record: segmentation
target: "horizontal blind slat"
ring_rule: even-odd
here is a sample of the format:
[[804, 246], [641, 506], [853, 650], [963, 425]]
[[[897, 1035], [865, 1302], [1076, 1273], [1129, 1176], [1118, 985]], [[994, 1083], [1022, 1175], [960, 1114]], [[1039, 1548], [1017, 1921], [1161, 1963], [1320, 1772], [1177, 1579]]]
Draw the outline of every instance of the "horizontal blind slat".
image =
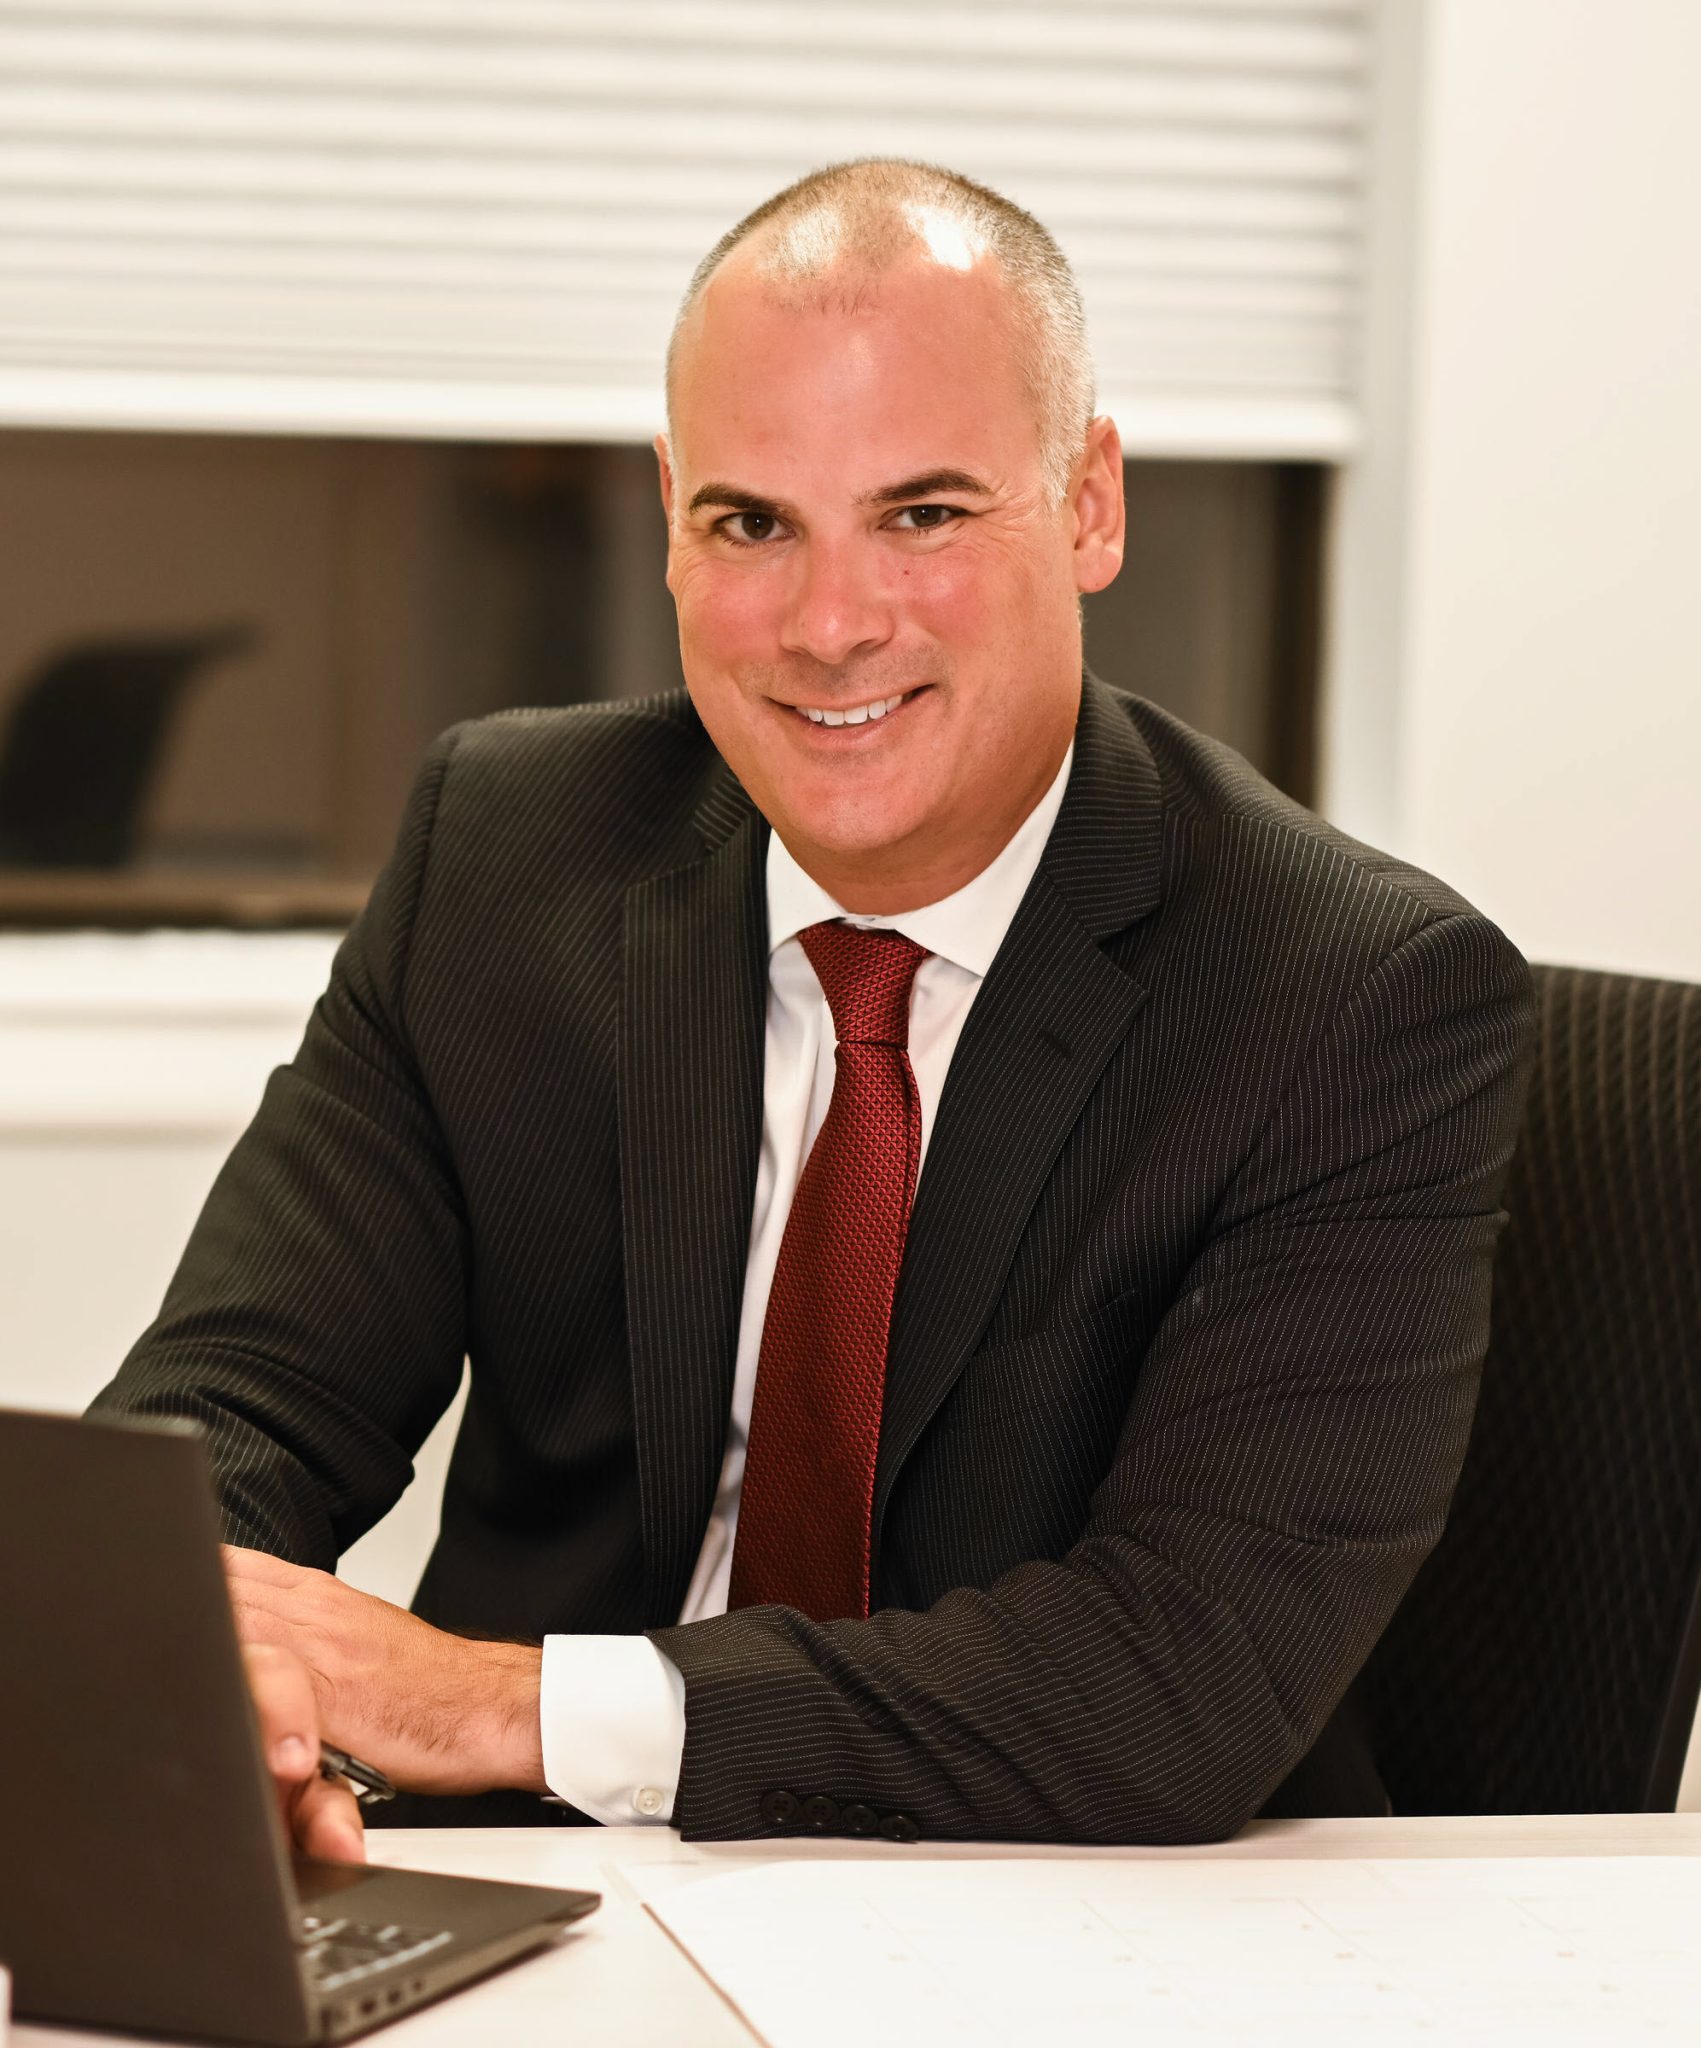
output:
[[[717, 229], [748, 197], [748, 174], [710, 165], [692, 178], [688, 199], [672, 166], [637, 162], [620, 168], [617, 192], [611, 167], [540, 156], [513, 159], [295, 154], [218, 147], [192, 148], [30, 142], [0, 140], [0, 190], [21, 207], [33, 198], [86, 198], [146, 208], [158, 199], [215, 206], [244, 200], [284, 208], [295, 204], [387, 207], [449, 220], [477, 210], [525, 218], [618, 202], [628, 211], [662, 207]], [[1031, 204], [1055, 229], [1065, 221], [1259, 229], [1275, 233], [1347, 233], [1355, 231], [1359, 214], [1355, 196], [1334, 186], [1104, 174], [1088, 179], [1035, 171], [1024, 183]]]
[[[754, 134], [747, 115], [702, 108], [642, 137], [642, 154], [694, 174], [706, 160], [742, 170], [752, 201], [766, 195], [777, 167], [794, 176], [815, 164], [854, 154], [902, 153], [946, 160], [952, 147], [1011, 180], [1037, 169], [1193, 176], [1213, 182], [1237, 178], [1315, 183], [1356, 191], [1362, 150], [1356, 135], [1309, 129], [1075, 126], [1062, 114], [1017, 125], [943, 114], [930, 119], [893, 116], [878, 107], [803, 118], [774, 112]], [[364, 156], [405, 150], [422, 157], [467, 153], [497, 160], [540, 151], [602, 168], [616, 187], [619, 170], [638, 149], [632, 114], [579, 109], [570, 121], [520, 108], [494, 123], [486, 113], [451, 108], [426, 119], [411, 107], [376, 100], [349, 106], [313, 100], [238, 108], [188, 96], [154, 95], [141, 102], [67, 87], [21, 94], [0, 82], [0, 132], [16, 138], [120, 140], [142, 147], [185, 142], [266, 143], [291, 151], [327, 148]]]
[[474, 10], [462, 0], [403, 0], [391, 9], [322, 0], [312, 7], [211, 0], [162, 8], [149, 0], [80, 4], [72, 0], [12, 1], [5, 16], [21, 35], [96, 40], [138, 31], [177, 42], [232, 45], [313, 31], [317, 47], [340, 49], [364, 42], [397, 52], [447, 50], [499, 62], [504, 53], [636, 44], [643, 48], [795, 49], [834, 56], [876, 47], [892, 55], [929, 53], [957, 58], [1054, 59], [1059, 51], [1088, 48], [1096, 61], [1178, 65], [1322, 70], [1353, 62], [1365, 48], [1362, 0], [1344, 0], [1340, 6], [1149, 6], [1117, 0], [1105, 5], [963, 4], [918, 9], [907, 1], [799, 7], [794, 0], [751, 0], [737, 8], [706, 8], [696, 0], [639, 0], [521, 12], [483, 0]]
[[431, 109], [552, 107], [568, 118], [576, 106], [618, 106], [655, 117], [671, 106], [709, 100], [732, 106], [876, 105], [932, 111], [942, 105], [1019, 118], [1039, 106], [1066, 106], [1071, 118], [1142, 118], [1180, 122], [1351, 126], [1360, 107], [1356, 70], [1340, 74], [1028, 60], [1022, 63], [916, 58], [896, 68], [889, 53], [822, 57], [806, 51], [647, 50], [640, 47], [492, 53], [401, 51], [361, 44], [318, 50], [287, 39], [211, 44], [138, 34], [88, 39], [8, 33], [0, 16], [0, 70], [21, 90], [71, 76], [139, 100], [159, 89], [259, 105], [307, 94], [357, 106], [375, 94]]

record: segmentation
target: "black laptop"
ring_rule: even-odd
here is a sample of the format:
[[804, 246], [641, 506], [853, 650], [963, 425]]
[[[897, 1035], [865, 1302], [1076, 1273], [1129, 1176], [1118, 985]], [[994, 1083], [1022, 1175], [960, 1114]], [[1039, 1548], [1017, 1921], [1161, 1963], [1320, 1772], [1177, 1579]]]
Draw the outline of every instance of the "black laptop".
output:
[[18, 2016], [276, 2047], [351, 2038], [552, 1941], [560, 1927], [595, 1908], [599, 1895], [290, 1858], [258, 1739], [218, 1554], [218, 1524], [205, 1448], [193, 1427], [0, 1412], [0, 1955], [12, 1968]]

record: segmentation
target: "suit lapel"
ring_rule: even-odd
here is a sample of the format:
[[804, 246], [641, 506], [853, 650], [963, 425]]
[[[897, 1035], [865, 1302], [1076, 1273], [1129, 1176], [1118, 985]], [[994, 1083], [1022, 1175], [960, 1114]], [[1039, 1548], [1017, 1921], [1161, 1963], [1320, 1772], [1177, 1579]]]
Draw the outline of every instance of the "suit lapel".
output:
[[1100, 1073], [1128, 1032], [1146, 992], [1102, 951], [1100, 941], [1149, 913], [1159, 900], [1162, 811], [1158, 771], [1144, 742], [1108, 690], [1086, 678], [1069, 787], [1040, 866], [968, 1016], [942, 1096], [909, 1230], [890, 1343], [875, 1496], [875, 1533], [901, 1465], [973, 1352], [1005, 1281], [1026, 1221]]
[[676, 1619], [713, 1504], [730, 1411], [743, 1283], [760, 1140], [766, 976], [765, 831], [743, 792], [723, 767], [695, 820], [708, 849], [701, 859], [631, 886], [625, 898], [619, 1109], [626, 1290], [642, 1515], [650, 1609], [663, 1622]]

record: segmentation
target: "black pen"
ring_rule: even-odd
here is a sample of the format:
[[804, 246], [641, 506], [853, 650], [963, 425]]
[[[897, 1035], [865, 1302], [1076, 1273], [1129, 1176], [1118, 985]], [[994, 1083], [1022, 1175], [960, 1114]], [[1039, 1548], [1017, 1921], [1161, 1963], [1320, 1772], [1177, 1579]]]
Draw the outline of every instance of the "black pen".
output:
[[328, 1743], [320, 1742], [319, 1772], [322, 1777], [333, 1782], [339, 1778], [349, 1781], [355, 1789], [358, 1802], [364, 1805], [387, 1801], [396, 1797], [396, 1788], [384, 1774], [373, 1766]]

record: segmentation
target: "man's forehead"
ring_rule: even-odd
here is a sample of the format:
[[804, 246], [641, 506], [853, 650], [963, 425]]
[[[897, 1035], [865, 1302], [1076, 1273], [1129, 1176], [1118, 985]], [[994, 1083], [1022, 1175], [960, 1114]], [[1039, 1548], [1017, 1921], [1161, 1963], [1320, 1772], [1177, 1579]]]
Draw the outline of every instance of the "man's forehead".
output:
[[680, 509], [688, 514], [751, 510], [807, 515], [836, 507], [860, 513], [945, 498], [968, 504], [993, 502], [1019, 481], [1033, 428], [1025, 415], [1008, 408], [1004, 429], [981, 408], [970, 408], [959, 425], [933, 411], [875, 403], [845, 431], [800, 410], [768, 409], [760, 419], [694, 409], [676, 430], [670, 450]]
[[928, 261], [896, 265], [879, 274], [841, 268], [799, 290], [732, 260], [709, 282], [681, 333], [671, 400], [677, 453], [692, 467], [724, 473], [723, 449], [775, 456], [825, 434], [854, 435], [869, 460], [859, 489], [875, 489], [906, 473], [949, 468], [985, 473], [990, 439], [1033, 431], [1032, 400], [1020, 371], [1021, 347], [1002, 281]]

